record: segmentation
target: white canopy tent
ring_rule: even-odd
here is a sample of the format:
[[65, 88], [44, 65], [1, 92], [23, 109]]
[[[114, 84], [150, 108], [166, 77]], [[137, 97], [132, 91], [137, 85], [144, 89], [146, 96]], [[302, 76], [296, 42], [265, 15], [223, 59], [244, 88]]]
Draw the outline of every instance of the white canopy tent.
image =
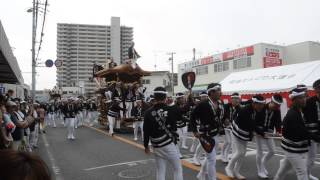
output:
[[238, 92], [241, 94], [256, 94], [281, 92], [285, 92], [289, 91], [293, 88], [298, 84], [304, 84], [310, 88], [311, 88], [314, 81], [320, 78], [320, 60], [309, 62], [296, 64], [281, 66], [268, 68], [252, 70], [245, 71], [232, 73], [220, 82], [222, 86], [222, 90], [223, 94], [228, 95], [232, 94], [234, 92]]

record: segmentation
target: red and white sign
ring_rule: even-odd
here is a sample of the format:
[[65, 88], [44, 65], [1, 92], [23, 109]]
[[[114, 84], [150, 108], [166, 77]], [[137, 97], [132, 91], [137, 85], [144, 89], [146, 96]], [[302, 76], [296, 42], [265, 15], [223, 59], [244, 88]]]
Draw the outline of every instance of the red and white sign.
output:
[[221, 61], [222, 59], [222, 54], [215, 54], [217, 55], [208, 56], [200, 59], [200, 65], [205, 65], [210, 64]]
[[279, 66], [283, 65], [282, 64], [282, 59], [269, 57], [264, 57], [263, 60], [264, 68]]
[[229, 60], [239, 57], [246, 56], [250, 56], [254, 54], [254, 48], [253, 46], [249, 46], [249, 47], [242, 48], [226, 52], [222, 54], [222, 58], [225, 62], [225, 60]]
[[263, 56], [263, 64], [264, 68], [279, 66], [283, 65], [282, 64], [282, 59], [280, 57], [280, 50], [278, 49], [270, 48], [266, 48], [266, 53], [264, 58]]
[[214, 61], [212, 56], [208, 56], [208, 57], [201, 58], [200, 60], [200, 64], [203, 65], [210, 64], [214, 62]]

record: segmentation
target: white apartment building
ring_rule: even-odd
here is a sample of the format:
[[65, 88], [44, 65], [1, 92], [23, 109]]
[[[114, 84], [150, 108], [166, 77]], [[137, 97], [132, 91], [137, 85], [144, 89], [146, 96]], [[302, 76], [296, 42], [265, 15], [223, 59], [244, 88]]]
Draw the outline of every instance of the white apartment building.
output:
[[[165, 87], [169, 94], [170, 95], [172, 95], [171, 80], [171, 73], [168, 71], [152, 71], [150, 76], [146, 76], [142, 78], [142, 85], [147, 88], [145, 94], [147, 96], [151, 96], [149, 95], [153, 94], [153, 91], [156, 87], [161, 86]], [[173, 84], [176, 85], [177, 85], [177, 75], [175, 72], [174, 77]]]
[[133, 40], [133, 28], [120, 25], [120, 17], [111, 17], [111, 26], [101, 25], [76, 24], [62, 23], [57, 23], [57, 59], [63, 61], [63, 65], [57, 68], [57, 86], [62, 87], [75, 87], [79, 88], [78, 92], [82, 94], [92, 93], [96, 90], [95, 83], [91, 81], [93, 64], [105, 65], [108, 59], [113, 58], [116, 63], [120, 64], [128, 58], [128, 50]]
[[275, 44], [260, 43], [253, 45], [236, 49], [202, 58], [186, 62], [178, 65], [178, 84], [175, 88], [175, 92], [182, 91], [186, 91], [181, 81], [181, 77], [184, 72], [192, 71], [196, 73], [196, 79], [193, 91], [200, 91], [205, 90], [208, 84], [212, 82], [219, 82], [232, 72], [243, 71], [255, 69], [271, 67], [306, 62], [309, 61], [320, 60], [320, 42], [307, 41], [286, 46], [274, 45]]

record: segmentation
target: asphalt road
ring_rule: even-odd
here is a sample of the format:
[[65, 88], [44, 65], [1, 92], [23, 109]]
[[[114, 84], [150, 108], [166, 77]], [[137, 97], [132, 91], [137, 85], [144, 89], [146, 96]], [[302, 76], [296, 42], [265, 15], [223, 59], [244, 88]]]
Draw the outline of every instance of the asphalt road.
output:
[[[76, 130], [76, 140], [72, 141], [66, 139], [66, 129], [61, 125], [56, 128], [48, 128], [46, 134], [40, 135], [39, 147], [38, 152], [48, 165], [52, 173], [53, 179], [62, 180], [111, 180], [134, 179], [150, 180], [155, 179], [155, 165], [153, 155], [146, 155], [143, 151], [141, 141], [135, 142], [133, 139], [132, 134], [128, 133], [119, 134], [114, 137], [107, 136], [103, 127], [96, 125], [93, 127], [81, 127]], [[248, 180], [259, 180], [256, 173], [255, 156], [255, 143], [251, 142], [249, 145], [243, 168], [241, 170], [242, 175], [246, 176]], [[195, 180], [200, 167], [192, 164], [192, 154], [187, 150], [181, 150], [184, 157], [182, 161], [183, 165], [184, 180]], [[283, 155], [282, 149], [277, 145], [276, 154], [268, 164], [269, 174], [274, 175], [279, 167], [279, 162]], [[225, 180], [230, 179], [225, 176], [224, 168], [226, 164], [217, 159], [217, 169], [220, 180]], [[320, 178], [320, 156], [318, 155], [317, 161], [312, 174]], [[294, 173], [291, 170], [285, 180], [296, 180]], [[167, 180], [171, 180], [173, 173], [169, 165], [167, 171]], [[188, 141], [189, 148], [192, 140]]]
[[[59, 126], [56, 128], [48, 128], [46, 134], [42, 134], [40, 137], [38, 153], [45, 161], [49, 167], [52, 173], [53, 179], [62, 180], [111, 180], [134, 179], [148, 180], [155, 179], [155, 165], [153, 155], [146, 155], [143, 150], [132, 145], [118, 140], [101, 133], [93, 129], [85, 127], [78, 128], [76, 131], [76, 140], [72, 141], [66, 139], [66, 128]], [[188, 168], [184, 168], [184, 179], [189, 180], [193, 180], [197, 173], [197, 172]], [[172, 178], [173, 172], [169, 166], [167, 169], [167, 180], [174, 179]]]

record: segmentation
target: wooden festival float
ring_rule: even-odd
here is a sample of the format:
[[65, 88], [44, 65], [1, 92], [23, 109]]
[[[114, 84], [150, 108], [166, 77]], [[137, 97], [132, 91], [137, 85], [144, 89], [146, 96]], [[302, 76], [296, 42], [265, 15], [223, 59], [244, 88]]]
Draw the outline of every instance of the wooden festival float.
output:
[[[106, 100], [106, 96], [104, 94], [111, 86], [115, 86], [116, 84], [121, 87], [121, 91], [125, 91], [130, 86], [141, 85], [141, 81], [142, 77], [151, 75], [151, 73], [142, 69], [136, 64], [121, 64], [112, 68], [105, 68], [96, 72], [95, 74], [96, 78], [95, 79], [98, 86], [97, 92], [98, 96], [98, 110], [100, 111], [100, 115], [98, 119], [99, 124], [103, 126], [107, 126], [108, 124], [107, 114], [108, 108]], [[124, 115], [123, 119], [119, 118], [118, 121], [120, 121], [120, 128], [126, 128], [130, 126], [135, 119], [130, 118], [126, 118]]]
[[49, 91], [49, 96], [50, 100], [49, 98], [50, 102], [52, 100], [55, 102], [61, 100], [62, 96], [62, 89], [55, 86], [54, 87], [53, 89]]

